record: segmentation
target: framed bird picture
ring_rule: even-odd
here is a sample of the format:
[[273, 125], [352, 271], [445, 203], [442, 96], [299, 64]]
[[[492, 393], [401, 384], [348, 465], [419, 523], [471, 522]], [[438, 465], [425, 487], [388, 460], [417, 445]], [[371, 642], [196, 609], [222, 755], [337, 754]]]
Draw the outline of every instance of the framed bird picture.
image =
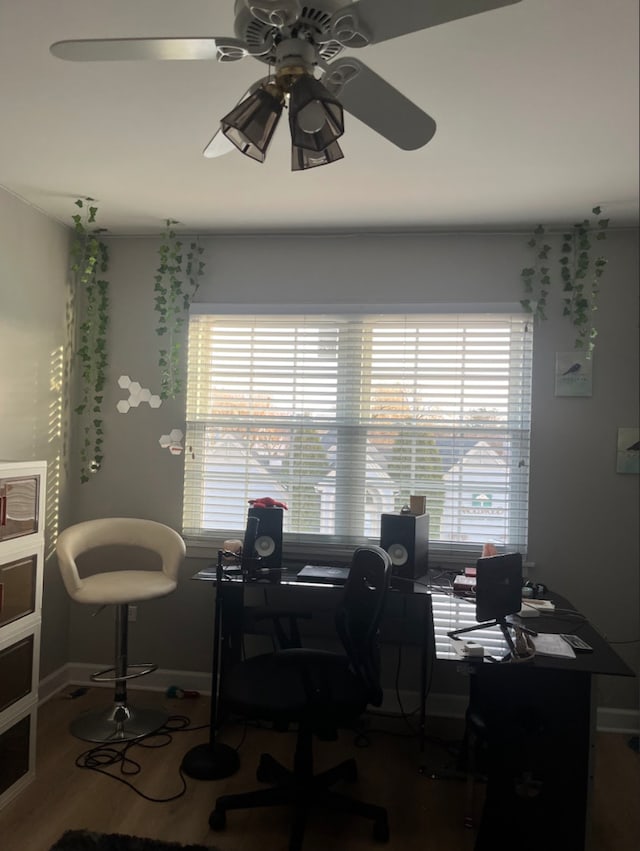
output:
[[590, 397], [592, 393], [592, 372], [593, 354], [589, 358], [586, 352], [573, 351], [556, 353], [555, 392], [555, 396], [574, 397]]
[[640, 429], [636, 428], [622, 428], [618, 428], [617, 439], [616, 472], [627, 474], [640, 474]]

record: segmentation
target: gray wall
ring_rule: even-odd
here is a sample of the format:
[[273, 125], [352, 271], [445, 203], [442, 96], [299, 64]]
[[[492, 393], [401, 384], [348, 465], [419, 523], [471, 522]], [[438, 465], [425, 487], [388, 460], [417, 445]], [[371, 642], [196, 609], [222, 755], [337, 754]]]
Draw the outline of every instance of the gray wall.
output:
[[[534, 348], [533, 417], [529, 559], [536, 564], [530, 576], [570, 598], [612, 642], [639, 639], [638, 477], [615, 474], [616, 428], [638, 426], [638, 236], [636, 231], [612, 231], [603, 248], [610, 261], [603, 282], [598, 321], [600, 330], [593, 366], [593, 397], [560, 399], [554, 396], [555, 353], [573, 348], [574, 328], [559, 318], [559, 298], [551, 308], [551, 318], [536, 329]], [[520, 297], [519, 270], [528, 263], [526, 236], [506, 234], [437, 234], [427, 235], [359, 234], [330, 236], [204, 237], [206, 274], [197, 300], [214, 303], [289, 305], [294, 304], [487, 304], [517, 303]], [[72, 482], [73, 520], [118, 514], [151, 517], [181, 528], [182, 460], [159, 447], [160, 435], [184, 426], [183, 399], [167, 402], [155, 411], [144, 405], [123, 415], [117, 412], [116, 403], [124, 395], [115, 382], [122, 373], [157, 392], [159, 385], [152, 278], [157, 264], [158, 238], [111, 239], [112, 326], [109, 387], [105, 404], [106, 441], [104, 469], [85, 486]], [[185, 580], [212, 558], [189, 558], [184, 568], [185, 579], [173, 597], [141, 606], [131, 637], [139, 656], [150, 656], [163, 668], [202, 671], [210, 664], [211, 590]], [[111, 651], [111, 623], [106, 617], [88, 622], [89, 613], [72, 608], [70, 658], [75, 661], [106, 661]], [[599, 705], [638, 709], [638, 682], [607, 678], [600, 682]], [[619, 644], [619, 653], [638, 671], [639, 644]]]
[[[78, 484], [76, 446], [68, 453], [70, 396], [63, 369], [66, 329], [68, 230], [0, 189], [0, 425], [0, 459], [45, 459], [49, 462], [47, 553], [57, 528], [82, 519], [119, 514], [153, 518], [181, 528], [182, 460], [159, 447], [159, 436], [184, 424], [183, 399], [166, 402], [157, 411], [143, 405], [122, 416], [115, 407], [122, 394], [116, 379], [123, 373], [158, 392], [159, 380], [152, 287], [159, 239], [111, 239], [112, 321], [110, 331], [110, 380], [105, 402], [106, 442], [104, 469], [85, 485]], [[553, 377], [555, 352], [571, 350], [574, 330], [555, 316], [535, 330], [529, 558], [537, 564], [531, 575], [569, 597], [611, 641], [637, 641], [639, 633], [638, 477], [615, 474], [615, 440], [618, 426], [638, 426], [638, 232], [613, 231], [604, 248], [609, 258], [598, 315], [600, 334], [594, 362], [594, 389], [592, 398], [555, 398]], [[514, 303], [520, 298], [519, 271], [527, 260], [524, 235], [493, 234], [205, 237], [207, 269], [198, 300], [211, 303], [292, 304], [487, 303]], [[183, 568], [184, 580], [172, 597], [142, 605], [131, 635], [134, 654], [169, 669], [203, 671], [210, 669], [212, 590], [187, 578], [211, 558], [191, 556]], [[69, 606], [53, 557], [46, 560], [41, 675], [45, 676], [68, 661], [110, 662], [113, 636], [109, 614], [94, 619], [84, 607]], [[637, 683], [606, 678], [600, 684], [599, 705], [637, 709]], [[640, 647], [630, 643], [618, 645], [619, 653], [638, 671]], [[455, 684], [436, 680], [435, 690], [453, 690]]]
[[61, 513], [63, 523], [66, 503], [66, 441], [68, 430], [68, 395], [65, 391], [64, 356], [67, 336], [65, 311], [67, 302], [66, 273], [68, 258], [69, 231], [0, 189], [0, 457], [4, 460], [46, 460], [48, 464], [48, 487], [42, 635], [41, 676], [45, 676], [65, 663], [68, 657], [68, 603], [51, 550]]

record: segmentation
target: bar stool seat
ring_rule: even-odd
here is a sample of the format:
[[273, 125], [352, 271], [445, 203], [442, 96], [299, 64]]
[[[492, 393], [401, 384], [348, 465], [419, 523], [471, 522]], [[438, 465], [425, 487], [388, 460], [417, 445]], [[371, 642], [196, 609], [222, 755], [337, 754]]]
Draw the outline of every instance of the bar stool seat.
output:
[[125, 604], [131, 604], [145, 601], [168, 595], [176, 589], [176, 581], [163, 573], [144, 571], [119, 570], [107, 573], [99, 574], [84, 578], [82, 585], [71, 597], [77, 602], [94, 605]]
[[[166, 596], [176, 590], [179, 569], [185, 555], [185, 543], [176, 531], [163, 524], [148, 520], [132, 518], [101, 518], [70, 526], [59, 535], [56, 545], [58, 563], [67, 593], [75, 602], [102, 607], [113, 604], [116, 608], [115, 623], [115, 662], [113, 666], [95, 673], [90, 677], [93, 682], [113, 682], [115, 686], [114, 704], [106, 709], [91, 710], [73, 721], [70, 728], [73, 735], [87, 741], [100, 743], [136, 740], [160, 728], [167, 720], [167, 714], [154, 709], [139, 709], [128, 704], [126, 681], [153, 672], [157, 666], [151, 663], [129, 664], [128, 659], [128, 625], [129, 605]], [[125, 562], [126, 567], [83, 576], [77, 562], [81, 555], [92, 550], [115, 546], [124, 548], [124, 556], [118, 556], [118, 563]], [[138, 563], [141, 549], [158, 555], [159, 566], [143, 570], [127, 568]]]

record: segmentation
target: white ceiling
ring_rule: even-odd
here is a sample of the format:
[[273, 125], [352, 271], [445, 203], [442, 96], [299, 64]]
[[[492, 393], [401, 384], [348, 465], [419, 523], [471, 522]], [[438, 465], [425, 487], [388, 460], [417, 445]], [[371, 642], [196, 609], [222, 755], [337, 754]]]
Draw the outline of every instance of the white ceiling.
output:
[[68, 225], [76, 197], [89, 195], [99, 200], [99, 223], [115, 233], [159, 232], [166, 217], [178, 219], [187, 231], [228, 232], [315, 229], [519, 229], [541, 222], [552, 225], [583, 219], [599, 203], [617, 226], [638, 223], [638, 0], [530, 0], [344, 54], [355, 55], [437, 120], [434, 140], [416, 152], [401, 151], [348, 114], [342, 145], [344, 160], [305, 172], [290, 172], [288, 127], [281, 122], [264, 165], [233, 151], [218, 159], [206, 160], [201, 153], [224, 116], [253, 81], [265, 75], [265, 65], [252, 58], [225, 64], [204, 61], [71, 63], [51, 57], [48, 45], [61, 39], [160, 36], [233, 36], [233, 0], [0, 0], [0, 185]]

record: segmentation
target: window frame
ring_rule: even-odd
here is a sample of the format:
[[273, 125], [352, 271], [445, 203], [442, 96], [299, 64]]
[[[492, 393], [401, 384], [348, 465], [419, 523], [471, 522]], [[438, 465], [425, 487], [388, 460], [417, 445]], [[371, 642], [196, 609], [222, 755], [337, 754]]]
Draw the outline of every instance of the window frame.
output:
[[[436, 316], [440, 314], [475, 315], [497, 315], [521, 316], [530, 335], [529, 352], [530, 365], [525, 388], [520, 392], [528, 395], [529, 427], [521, 440], [528, 448], [527, 462], [521, 473], [526, 479], [526, 489], [520, 484], [520, 493], [526, 493], [525, 545], [519, 549], [525, 559], [529, 520], [529, 471], [531, 444], [533, 349], [533, 322], [519, 303], [454, 304], [448, 303], [413, 303], [364, 305], [348, 304], [329, 305], [323, 304], [224, 304], [193, 303], [189, 315], [242, 316], [276, 316], [315, 315], [344, 317], [350, 315], [365, 317], [422, 314]], [[299, 563], [310, 558], [330, 564], [342, 563], [350, 558], [354, 547], [360, 543], [379, 544], [379, 539], [355, 536], [348, 542], [319, 540], [317, 536], [296, 532], [294, 536], [284, 532], [284, 561]], [[479, 554], [477, 542], [468, 543], [433, 540], [429, 542], [430, 564], [457, 565], [475, 560]], [[191, 554], [211, 556], [222, 546], [223, 540], [239, 536], [238, 530], [213, 530], [209, 533], [194, 535], [185, 529], [183, 521], [183, 534]], [[189, 424], [187, 419], [187, 445]], [[512, 474], [518, 476], [517, 470]]]

